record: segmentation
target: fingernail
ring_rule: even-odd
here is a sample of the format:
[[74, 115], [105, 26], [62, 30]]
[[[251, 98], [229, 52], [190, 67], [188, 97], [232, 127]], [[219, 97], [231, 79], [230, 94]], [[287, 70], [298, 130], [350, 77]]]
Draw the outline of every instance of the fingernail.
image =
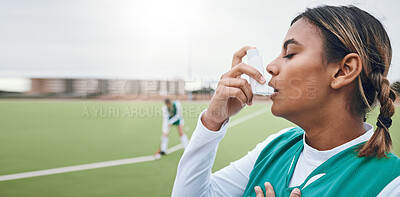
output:
[[261, 75], [260, 81], [263, 83], [267, 82], [266, 81], [264, 77], [262, 76]]
[[245, 103], [243, 103], [242, 106], [243, 107], [247, 104]]

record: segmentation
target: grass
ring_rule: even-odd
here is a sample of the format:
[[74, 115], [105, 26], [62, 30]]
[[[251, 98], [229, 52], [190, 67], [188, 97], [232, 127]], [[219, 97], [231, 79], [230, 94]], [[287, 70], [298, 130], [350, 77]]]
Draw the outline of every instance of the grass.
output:
[[[163, 103], [157, 102], [67, 101], [44, 101], [5, 100], [0, 102], [0, 160], [0, 175], [16, 173], [119, 159], [148, 155], [154, 154], [159, 145], [159, 140], [161, 132], [161, 118], [160, 109]], [[0, 182], [0, 196], [170, 196], [178, 162], [184, 151], [180, 150], [156, 161], [67, 173]], [[265, 113], [229, 129], [224, 139], [220, 144], [213, 171], [218, 170], [244, 155], [258, 143], [264, 140], [267, 136], [293, 124], [283, 119], [275, 117], [268, 111], [269, 105], [260, 103], [250, 107], [246, 107], [230, 121], [263, 108], [267, 109]], [[193, 103], [183, 102], [185, 119], [185, 130], [189, 137], [196, 125], [198, 114], [207, 107], [207, 103]], [[395, 113], [391, 134], [394, 144], [394, 152], [400, 156], [400, 113]], [[170, 133], [170, 147], [179, 143], [177, 129], [172, 129]], [[375, 126], [375, 119], [371, 118], [367, 121]]]

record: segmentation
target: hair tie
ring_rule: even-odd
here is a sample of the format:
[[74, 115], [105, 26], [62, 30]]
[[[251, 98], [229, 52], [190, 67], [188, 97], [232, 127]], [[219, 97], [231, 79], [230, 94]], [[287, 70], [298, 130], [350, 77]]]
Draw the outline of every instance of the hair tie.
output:
[[388, 128], [390, 127], [392, 123], [392, 119], [389, 117], [387, 117], [381, 114], [379, 114], [377, 123], [375, 124], [379, 127], [384, 128], [384, 127]]

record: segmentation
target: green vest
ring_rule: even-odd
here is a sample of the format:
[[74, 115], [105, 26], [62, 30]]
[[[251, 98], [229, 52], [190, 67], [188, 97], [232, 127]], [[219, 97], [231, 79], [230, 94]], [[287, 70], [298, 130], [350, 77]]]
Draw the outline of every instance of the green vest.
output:
[[[388, 158], [384, 158], [378, 159], [374, 157], [357, 157], [356, 149], [361, 143], [341, 152], [330, 158], [315, 169], [305, 180], [300, 186], [297, 186], [301, 191], [302, 196], [350, 196], [354, 197], [367, 196], [376, 196], [393, 180], [400, 175], [400, 159], [392, 153], [388, 153]], [[265, 191], [264, 182], [271, 182], [277, 197], [289, 197], [291, 192], [295, 187], [289, 187], [289, 182], [291, 178], [298, 159], [303, 149], [303, 135], [304, 131], [300, 128], [294, 128], [274, 139], [266, 146], [260, 154], [256, 162], [250, 175], [249, 180], [243, 195], [244, 197], [251, 196], [255, 196], [254, 187], [259, 186]], [[324, 175], [305, 187], [304, 187], [311, 177], [323, 174]]]
[[173, 102], [172, 105], [171, 110], [169, 107], [168, 109], [169, 115], [169, 119], [170, 119], [174, 116], [175, 116], [177, 111], [175, 102]]

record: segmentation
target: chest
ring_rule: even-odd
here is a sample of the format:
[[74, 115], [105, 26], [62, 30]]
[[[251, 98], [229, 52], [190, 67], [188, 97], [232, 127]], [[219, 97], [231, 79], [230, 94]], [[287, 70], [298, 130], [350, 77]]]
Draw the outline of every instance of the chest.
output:
[[[358, 158], [355, 151], [355, 146], [350, 149], [340, 152], [317, 167], [311, 170], [306, 176], [303, 181], [300, 181], [297, 187], [301, 190], [302, 196], [375, 196], [392, 180], [400, 174], [398, 162], [389, 162], [389, 160], [378, 160], [362, 158]], [[249, 181], [243, 196], [255, 196], [253, 187], [260, 186], [265, 191], [264, 182], [270, 182], [274, 188], [276, 196], [282, 196], [287, 197], [295, 187], [290, 187], [290, 181], [293, 177], [294, 172], [296, 165], [299, 161], [300, 155], [303, 149], [303, 143], [301, 135], [297, 136], [292, 135], [287, 139], [281, 139], [285, 143], [274, 142], [267, 145], [260, 155], [250, 175]], [[378, 174], [373, 172], [377, 169], [384, 169]]]
[[176, 116], [176, 110], [177, 112], [175, 103], [173, 103], [171, 107], [172, 108], [168, 108], [168, 112], [170, 117], [174, 116], [175, 114]]

